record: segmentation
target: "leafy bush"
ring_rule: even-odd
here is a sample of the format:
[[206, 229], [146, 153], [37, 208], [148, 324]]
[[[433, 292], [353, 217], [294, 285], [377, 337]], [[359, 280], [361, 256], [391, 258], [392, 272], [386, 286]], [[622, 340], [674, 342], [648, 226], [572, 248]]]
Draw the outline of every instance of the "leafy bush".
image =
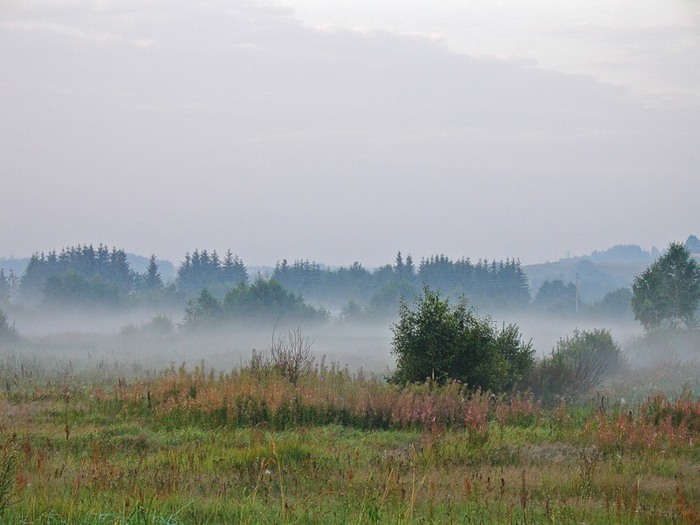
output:
[[397, 357], [397, 368], [390, 380], [396, 383], [422, 382], [428, 378], [439, 383], [454, 380], [467, 384], [470, 388], [497, 391], [505, 391], [513, 387], [533, 364], [533, 350], [530, 343], [524, 343], [516, 325], [506, 326], [499, 332], [489, 318], [480, 319], [472, 308], [467, 308], [466, 299], [462, 298], [455, 307], [451, 307], [448, 299], [441, 299], [439, 292], [433, 292], [425, 285], [423, 295], [417, 299], [414, 310], [409, 309], [405, 302], [401, 303], [398, 322], [393, 327], [393, 352]]
[[624, 358], [620, 347], [614, 340], [610, 332], [604, 329], [595, 329], [590, 331], [574, 331], [573, 336], [562, 338], [558, 341], [550, 356], [540, 361], [525, 380], [524, 386], [530, 389], [539, 397], [546, 401], [567, 397], [578, 397], [599, 385], [607, 377], [623, 370]]

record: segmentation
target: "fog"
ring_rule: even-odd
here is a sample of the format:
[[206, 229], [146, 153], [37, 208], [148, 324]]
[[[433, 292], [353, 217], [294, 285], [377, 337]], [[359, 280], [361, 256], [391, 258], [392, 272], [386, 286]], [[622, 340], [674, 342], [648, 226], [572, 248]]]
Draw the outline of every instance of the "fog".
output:
[[[304, 326], [298, 324], [290, 325], [283, 322], [253, 323], [230, 327], [216, 327], [187, 331], [177, 327], [166, 333], [153, 333], [146, 327], [150, 318], [142, 311], [121, 315], [74, 313], [35, 318], [18, 316], [16, 326], [23, 336], [22, 342], [0, 344], [0, 353], [21, 358], [37, 359], [41, 362], [72, 366], [79, 369], [91, 369], [106, 366], [118, 369], [122, 367], [159, 372], [173, 364], [191, 367], [204, 362], [208, 368], [224, 371], [240, 367], [248, 362], [253, 350], [266, 353], [273, 339], [286, 337], [289, 331], [299, 328], [312, 344], [312, 350], [318, 364], [322, 359], [357, 372], [361, 368], [372, 373], [381, 374], [394, 366], [390, 353], [390, 323], [366, 323], [341, 326], [334, 324]], [[172, 317], [176, 323], [182, 319]]]
[[[18, 312], [13, 321], [24, 340], [18, 343], [5, 343], [0, 349], [1, 353], [65, 364], [70, 361], [71, 366], [89, 369], [101, 364], [161, 371], [172, 364], [194, 366], [204, 362], [207, 367], [220, 371], [240, 367], [248, 362], [253, 350], [266, 352], [273, 340], [299, 327], [312, 344], [312, 350], [317, 362], [335, 363], [352, 371], [362, 370], [382, 376], [393, 368], [395, 361], [391, 353], [392, 335], [391, 327], [397, 316], [380, 316], [375, 320], [346, 323], [333, 319], [326, 323], [290, 324], [282, 320], [185, 330], [181, 326], [182, 310], [133, 310], [120, 313], [108, 312], [96, 313], [66, 309], [61, 312], [44, 313], [28, 310]], [[642, 326], [632, 321], [603, 322], [584, 318], [565, 317], [524, 312], [487, 312], [477, 310], [478, 316], [489, 317], [497, 329], [506, 324], [517, 324], [524, 342], [530, 341], [538, 358], [549, 355], [559, 339], [573, 334], [574, 330], [608, 329], [622, 346], [643, 335]], [[172, 320], [172, 330], [152, 329], [148, 323], [156, 316], [165, 316]], [[648, 362], [651, 356], [630, 356], [630, 364]]]
[[[292, 330], [298, 330], [310, 345], [314, 366], [334, 367], [381, 380], [389, 377], [395, 369], [395, 357], [392, 353], [392, 325], [396, 316], [378, 317], [362, 322], [343, 322], [335, 318], [325, 323], [288, 323], [283, 320], [185, 328], [181, 326], [182, 312], [175, 309], [169, 312], [144, 309], [123, 314], [72, 312], [41, 314], [27, 309], [12, 319], [22, 336], [18, 341], [0, 341], [0, 378], [9, 392], [18, 376], [37, 384], [63, 381], [85, 385], [115, 383], [119, 380], [150, 380], [161, 376], [169, 370], [202, 368], [216, 375], [249, 366], [254, 352], [269, 358], [271, 345], [280, 338], [289, 338]], [[700, 389], [700, 363], [697, 352], [700, 339], [697, 331], [684, 333], [662, 331], [646, 334], [637, 322], [565, 317], [525, 311], [492, 312], [480, 311], [479, 317], [488, 316], [497, 328], [512, 323], [518, 325], [523, 341], [532, 343], [537, 361], [549, 356], [560, 339], [573, 336], [575, 330], [607, 329], [622, 349], [625, 366], [586, 394], [584, 399], [607, 396], [619, 403], [637, 403], [660, 392], [672, 397]], [[154, 322], [154, 318], [172, 320], [165, 325]]]

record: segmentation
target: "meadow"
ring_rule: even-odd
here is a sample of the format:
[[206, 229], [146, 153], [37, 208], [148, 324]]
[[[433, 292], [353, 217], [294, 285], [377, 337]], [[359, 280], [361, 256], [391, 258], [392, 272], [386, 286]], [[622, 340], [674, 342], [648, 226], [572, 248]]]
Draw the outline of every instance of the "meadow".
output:
[[[616, 379], [586, 399], [544, 406], [527, 394], [493, 396], [456, 384], [397, 387], [379, 377], [321, 361], [292, 381], [276, 368], [255, 358], [225, 373], [205, 366], [171, 366], [161, 372], [126, 373], [124, 368], [96, 370], [46, 369], [31, 361], [5, 359], [2, 364], [3, 391], [0, 397], [0, 523], [53, 524], [326, 523], [580, 523], [584, 524], [700, 523], [700, 401], [690, 389], [698, 365], [671, 362]], [[653, 384], [665, 385], [668, 394], [657, 393]]]

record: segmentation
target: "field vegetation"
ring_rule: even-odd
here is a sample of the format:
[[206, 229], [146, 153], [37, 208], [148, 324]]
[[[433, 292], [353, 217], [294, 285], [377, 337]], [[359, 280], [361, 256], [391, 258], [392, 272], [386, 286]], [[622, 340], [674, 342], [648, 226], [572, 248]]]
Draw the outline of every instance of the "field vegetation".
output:
[[[256, 353], [240, 367], [224, 372], [207, 369], [204, 363], [192, 368], [172, 366], [158, 374], [114, 368], [99, 371], [48, 370], [35, 361], [6, 358], [2, 364], [3, 391], [0, 400], [0, 523], [102, 523], [106, 524], [223, 523], [697, 523], [700, 518], [700, 399], [693, 395], [691, 377], [700, 377], [696, 365], [673, 363], [637, 371], [636, 376], [617, 375], [584, 398], [543, 403], [527, 393], [493, 395], [456, 382], [425, 382], [404, 387], [303, 354], [304, 364], [295, 378], [288, 377], [285, 360], [300, 354], [278, 354]], [[279, 340], [281, 348], [307, 350], [302, 335], [291, 333]], [[639, 388], [652, 383], [676, 389], [672, 396]]]

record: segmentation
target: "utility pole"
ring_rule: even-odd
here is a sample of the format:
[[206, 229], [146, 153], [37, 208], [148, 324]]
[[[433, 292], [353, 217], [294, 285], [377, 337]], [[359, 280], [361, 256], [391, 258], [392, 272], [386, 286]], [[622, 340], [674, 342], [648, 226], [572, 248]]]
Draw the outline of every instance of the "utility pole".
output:
[[579, 298], [580, 282], [579, 275], [577, 272], [576, 279], [576, 284], [575, 305], [575, 311], [578, 316], [579, 310]]

